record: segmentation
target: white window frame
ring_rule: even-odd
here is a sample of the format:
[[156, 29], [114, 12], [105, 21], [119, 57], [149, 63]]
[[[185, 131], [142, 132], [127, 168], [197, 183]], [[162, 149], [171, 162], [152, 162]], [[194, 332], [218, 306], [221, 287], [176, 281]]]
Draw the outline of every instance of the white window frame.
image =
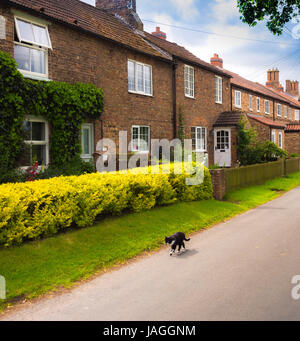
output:
[[[282, 117], [282, 107], [280, 103], [277, 103], [277, 115], [278, 117]], [[280, 111], [279, 109], [280, 107]]]
[[[47, 80], [49, 76], [48, 57], [48, 49], [52, 49], [52, 45], [48, 29], [48, 25], [42, 23], [37, 20], [35, 20], [31, 17], [26, 18], [26, 14], [24, 17], [19, 15], [15, 15], [14, 17], [16, 33], [19, 40], [19, 42], [15, 41], [14, 40], [14, 45], [17, 45], [25, 47], [31, 49], [39, 50], [44, 52], [45, 60], [44, 59], [45, 67], [45, 73], [43, 74], [26, 70], [18, 69], [25, 77], [33, 78], [34, 79], [35, 77]], [[46, 29], [46, 31], [49, 43], [49, 46], [41, 44], [37, 44], [36, 42], [26, 41], [28, 40], [24, 41], [21, 40], [21, 36], [17, 22], [17, 20], [20, 20], [29, 23], [29, 24], [38, 26], [42, 27]]]
[[[153, 96], [153, 70], [151, 65], [143, 63], [130, 59], [129, 58], [127, 63], [128, 83], [128, 92], [131, 93], [138, 94], [146, 96]], [[139, 65], [143, 67], [144, 81], [143, 88], [144, 86], [144, 91], [140, 91], [136, 89], [138, 89], [138, 76], [137, 65]], [[129, 62], [132, 62], [134, 65], [134, 74], [135, 90], [130, 90], [129, 87]], [[151, 84], [151, 92], [149, 93], [145, 92], [146, 86], [145, 82], [146, 82], [145, 74], [145, 70], [144, 68], [145, 66], [150, 68]]]
[[[240, 108], [242, 107], [242, 95], [241, 91], [237, 90], [235, 90], [235, 107]], [[239, 103], [237, 103], [237, 94], [239, 94]]]
[[288, 118], [288, 108], [286, 104], [284, 107], [284, 117], [287, 118]]
[[282, 132], [278, 132], [278, 147], [282, 149], [283, 147], [283, 136]]
[[[185, 96], [189, 98], [195, 98], [195, 72], [194, 67], [193, 67], [189, 65], [184, 65], [184, 86]], [[192, 76], [192, 83], [189, 78], [191, 74]], [[186, 86], [186, 82], [188, 83], [188, 87]], [[189, 79], [186, 79], [187, 78]]]
[[270, 101], [269, 100], [265, 100], [265, 114], [270, 114]]
[[223, 100], [223, 81], [222, 77], [216, 76], [215, 77], [216, 94], [216, 103], [218, 104], [222, 104]]
[[[15, 16], [14, 18], [15, 20], [15, 24], [16, 32], [20, 42], [31, 44], [35, 46], [39, 46], [44, 48], [47, 49], [52, 49], [52, 45], [48, 29], [48, 26], [40, 23], [36, 21], [30, 19], [30, 20], [19, 16]], [[27, 40], [22, 40], [21, 38], [22, 36], [20, 30], [19, 32], [19, 27], [17, 21], [19, 20], [25, 22], [31, 25], [39, 26], [40, 27], [45, 28], [45, 29], [49, 43], [49, 45], [46, 45], [38, 43], [33, 41]], [[34, 35], [34, 31], [33, 29], [33, 33]]]
[[21, 69], [18, 68], [19, 71], [25, 76], [29, 76], [35, 77], [33, 76], [39, 77], [43, 79], [47, 79], [49, 77], [48, 60], [48, 50], [43, 49], [36, 46], [32, 46], [17, 42], [14, 42], [14, 45], [17, 45], [25, 47], [31, 49], [42, 51], [45, 53], [45, 74], [39, 73]]
[[[194, 126], [190, 128], [192, 129], [193, 127], [195, 130], [195, 152], [207, 152], [207, 128], [205, 127], [198, 126]], [[202, 135], [202, 132], [204, 129], [205, 133], [204, 140], [205, 148], [200, 148], [199, 146], [199, 142], [197, 138], [197, 131], [200, 130], [200, 134]]]
[[300, 113], [299, 109], [295, 109], [294, 111], [295, 115], [294, 117], [295, 121], [299, 121], [300, 119]]
[[249, 110], [252, 111], [253, 111], [253, 104], [252, 99], [253, 99], [252, 95], [249, 95]]
[[[45, 145], [46, 147], [46, 161], [44, 166], [47, 167], [49, 163], [49, 124], [47, 120], [43, 118], [40, 117], [26, 116], [24, 121], [35, 122], [41, 123], [45, 123], [45, 139], [44, 141], [24, 140], [24, 143], [27, 145]], [[21, 169], [26, 169], [29, 167], [27, 166], [22, 166]], [[39, 166], [39, 170], [41, 167], [42, 166]]]
[[292, 118], [292, 110], [289, 106], [288, 111], [288, 119], [291, 120]]
[[256, 102], [257, 112], [260, 112], [260, 99], [261, 98], [257, 97]]
[[83, 129], [88, 129], [89, 131], [89, 144], [90, 154], [81, 154], [81, 158], [85, 161], [87, 161], [87, 162], [93, 159], [94, 149], [94, 124], [92, 123], [85, 123], [81, 125], [81, 147], [83, 152]]
[[[146, 125], [133, 125], [131, 129], [131, 151], [137, 153], [144, 153], [146, 154], [150, 152], [150, 141], [151, 127]], [[138, 128], [138, 148], [140, 148], [140, 137], [141, 133], [140, 132], [140, 128], [148, 128], [148, 150], [137, 150], [133, 148], [133, 141], [134, 143], [133, 134], [133, 130], [134, 128]]]
[[274, 130], [272, 130], [271, 135], [271, 140], [275, 145], [276, 143], [276, 131]]

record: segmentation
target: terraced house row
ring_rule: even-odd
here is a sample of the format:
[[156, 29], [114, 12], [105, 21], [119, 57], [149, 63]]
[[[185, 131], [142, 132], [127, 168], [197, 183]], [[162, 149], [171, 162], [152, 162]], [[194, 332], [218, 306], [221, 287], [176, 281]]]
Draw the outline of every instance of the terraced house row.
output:
[[[263, 140], [269, 139], [290, 152], [300, 153], [300, 132], [298, 91], [298, 82], [287, 81], [288, 92], [284, 92], [279, 82], [279, 70], [269, 70], [266, 86], [249, 81], [230, 71], [223, 68], [223, 61], [216, 53], [208, 63], [198, 58], [183, 47], [168, 41], [166, 35], [158, 28], [151, 34], [144, 31], [142, 22], [136, 13], [136, 0], [97, 0], [94, 7], [77, 0], [2, 0], [0, 4], [0, 49], [9, 52], [15, 59], [22, 74], [26, 77], [38, 80], [74, 82], [89, 82], [103, 89], [105, 100], [105, 111], [100, 120], [86, 122], [82, 127], [82, 158], [88, 160], [97, 156], [96, 143], [103, 138], [113, 139], [118, 147], [119, 131], [127, 131], [129, 151], [148, 154], [151, 148], [150, 139], [177, 139], [180, 128], [184, 130], [185, 138], [191, 138], [194, 150], [208, 155], [209, 164], [232, 166], [237, 160], [237, 126], [241, 117], [245, 117], [251, 125], [257, 127], [259, 137]], [[26, 143], [34, 143], [39, 161], [45, 164], [49, 162], [49, 139], [51, 139], [51, 128], [43, 117], [29, 116], [27, 120], [35, 132], [30, 135], [37, 137]]]

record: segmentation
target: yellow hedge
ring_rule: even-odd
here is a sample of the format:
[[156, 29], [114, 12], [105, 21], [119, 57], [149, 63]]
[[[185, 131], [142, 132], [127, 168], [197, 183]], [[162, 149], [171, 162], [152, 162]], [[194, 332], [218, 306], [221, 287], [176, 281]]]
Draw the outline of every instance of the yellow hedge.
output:
[[[117, 173], [95, 174], [88, 174], [80, 176], [62, 177], [32, 182], [12, 184], [5, 184], [0, 186], [0, 245], [8, 246], [21, 243], [25, 240], [31, 240], [53, 235], [62, 230], [72, 225], [82, 227], [92, 225], [98, 215], [117, 215], [126, 210], [136, 212], [150, 209], [155, 206], [168, 204], [178, 201], [205, 200], [212, 198], [212, 189], [211, 178], [208, 170], [204, 169], [204, 181], [200, 185], [192, 186], [186, 186], [186, 178], [192, 177], [186, 173], [175, 174], [179, 166], [171, 164], [171, 174], [165, 174], [165, 166], [158, 166], [146, 168], [139, 168], [128, 174]], [[149, 174], [142, 174], [148, 169]]]

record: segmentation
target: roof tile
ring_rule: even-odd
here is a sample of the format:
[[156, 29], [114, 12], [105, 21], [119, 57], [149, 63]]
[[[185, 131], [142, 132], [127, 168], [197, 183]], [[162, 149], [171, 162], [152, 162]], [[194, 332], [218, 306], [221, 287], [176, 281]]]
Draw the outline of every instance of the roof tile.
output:
[[107, 39], [115, 41], [123, 45], [145, 53], [166, 59], [171, 60], [171, 56], [161, 52], [152, 46], [129, 26], [122, 22], [116, 17], [100, 9], [77, 0], [7, 0], [10, 4], [37, 12], [41, 15], [66, 23], [74, 27], [79, 28]]

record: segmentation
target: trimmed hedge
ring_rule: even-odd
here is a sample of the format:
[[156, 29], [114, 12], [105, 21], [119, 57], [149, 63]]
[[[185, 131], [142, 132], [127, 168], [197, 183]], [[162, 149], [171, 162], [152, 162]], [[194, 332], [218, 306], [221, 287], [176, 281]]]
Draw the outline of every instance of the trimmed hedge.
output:
[[[7, 247], [16, 244], [20, 244], [26, 240], [32, 240], [53, 235], [72, 226], [85, 227], [91, 225], [98, 216], [111, 215], [118, 215], [125, 211], [138, 212], [150, 209], [156, 206], [169, 204], [179, 201], [206, 200], [212, 198], [212, 186], [210, 172], [204, 167], [204, 180], [201, 184], [192, 186], [186, 185], [186, 179], [192, 176], [186, 173], [178, 174], [176, 167], [172, 163], [170, 174], [163, 174], [162, 166], [149, 167], [149, 174], [142, 174], [145, 168], [134, 170], [134, 174], [111, 173], [101, 174], [87, 174], [80, 176], [62, 177], [26, 183], [0, 185], [0, 245]], [[203, 165], [197, 165], [199, 171], [203, 169]]]

